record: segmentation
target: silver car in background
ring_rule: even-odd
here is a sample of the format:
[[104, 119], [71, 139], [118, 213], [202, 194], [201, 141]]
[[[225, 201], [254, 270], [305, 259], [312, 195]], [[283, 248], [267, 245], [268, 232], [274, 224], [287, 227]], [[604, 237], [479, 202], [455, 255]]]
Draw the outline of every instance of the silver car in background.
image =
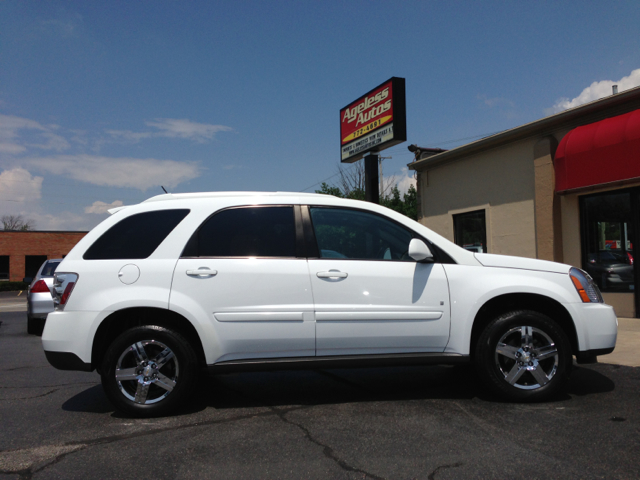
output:
[[52, 294], [54, 272], [62, 259], [49, 259], [44, 262], [31, 282], [27, 291], [27, 328], [28, 334], [38, 335], [42, 335], [47, 315], [54, 310], [54, 306]]

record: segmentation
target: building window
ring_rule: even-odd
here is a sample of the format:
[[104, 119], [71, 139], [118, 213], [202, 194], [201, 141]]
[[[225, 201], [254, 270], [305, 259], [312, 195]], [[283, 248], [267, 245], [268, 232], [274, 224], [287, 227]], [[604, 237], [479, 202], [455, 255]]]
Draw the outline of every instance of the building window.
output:
[[10, 276], [10, 272], [9, 268], [10, 264], [10, 257], [6, 255], [2, 256], [0, 256], [0, 281], [3, 280], [9, 280]]
[[634, 275], [633, 238], [631, 196], [631, 191], [623, 191], [582, 197], [581, 204], [583, 255], [582, 262], [583, 269], [588, 272], [598, 285], [602, 292], [628, 292], [634, 290]]
[[478, 253], [487, 253], [486, 228], [486, 221], [485, 210], [475, 211], [453, 215], [454, 231], [454, 238], [456, 244], [470, 251]]
[[35, 277], [43, 263], [47, 260], [47, 255], [26, 255], [25, 258], [25, 277], [31, 278]]

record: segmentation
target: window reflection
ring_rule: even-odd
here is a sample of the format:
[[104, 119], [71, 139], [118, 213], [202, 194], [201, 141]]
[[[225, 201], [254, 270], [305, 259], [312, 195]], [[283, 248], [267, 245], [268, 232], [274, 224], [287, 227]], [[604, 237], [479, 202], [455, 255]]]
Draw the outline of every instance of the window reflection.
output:
[[633, 244], [631, 221], [631, 200], [629, 191], [621, 193], [610, 193], [587, 197], [582, 199], [583, 232], [585, 251], [583, 255], [583, 267], [594, 279], [602, 291], [609, 292], [626, 292], [634, 290], [634, 267]]

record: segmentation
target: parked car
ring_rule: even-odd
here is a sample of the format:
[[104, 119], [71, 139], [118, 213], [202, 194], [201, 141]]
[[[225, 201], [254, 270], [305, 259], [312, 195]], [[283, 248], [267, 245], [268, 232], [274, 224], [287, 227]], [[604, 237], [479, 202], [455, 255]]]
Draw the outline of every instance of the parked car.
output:
[[598, 285], [600, 289], [628, 291], [634, 286], [634, 270], [633, 261], [627, 252], [619, 252], [608, 250], [601, 250], [595, 253], [589, 253], [587, 256], [587, 262], [585, 269], [592, 277]]
[[[62, 259], [49, 259], [42, 264], [35, 277], [29, 282], [24, 282], [30, 284], [27, 290], [27, 330], [29, 334], [38, 335], [42, 335], [47, 315], [54, 310], [53, 296], [52, 296], [54, 273]], [[27, 277], [23, 280], [30, 280]]]
[[566, 385], [572, 366], [572, 354], [582, 364], [614, 350], [618, 322], [612, 307], [604, 304], [598, 288], [586, 272], [568, 265], [539, 260], [469, 252], [411, 219], [378, 205], [319, 194], [280, 193], [204, 193], [159, 195], [137, 205], [112, 209], [113, 215], [92, 230], [66, 256], [55, 275], [56, 310], [48, 316], [42, 342], [48, 360], [56, 369], [100, 372], [105, 393], [117, 409], [134, 416], [165, 415], [190, 399], [195, 387], [203, 381], [200, 367], [209, 366], [213, 372], [275, 368], [327, 368], [407, 364], [452, 364], [473, 362], [483, 383], [492, 392], [512, 401], [549, 400]]

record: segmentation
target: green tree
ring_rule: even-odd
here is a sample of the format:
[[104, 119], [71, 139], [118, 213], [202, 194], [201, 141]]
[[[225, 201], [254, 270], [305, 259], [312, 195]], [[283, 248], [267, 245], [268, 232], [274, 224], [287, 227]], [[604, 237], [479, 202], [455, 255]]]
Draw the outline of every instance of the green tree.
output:
[[[318, 193], [331, 195], [342, 198], [361, 200], [365, 200], [364, 179], [364, 174], [363, 169], [354, 168], [349, 174], [340, 164], [339, 169], [340, 177], [336, 185], [330, 185], [325, 182], [322, 183], [320, 188], [314, 192]], [[412, 219], [417, 220], [417, 192], [414, 186], [410, 185], [408, 191], [401, 196], [397, 184], [390, 188], [387, 187], [380, 195], [380, 204], [386, 207], [396, 211]]]

